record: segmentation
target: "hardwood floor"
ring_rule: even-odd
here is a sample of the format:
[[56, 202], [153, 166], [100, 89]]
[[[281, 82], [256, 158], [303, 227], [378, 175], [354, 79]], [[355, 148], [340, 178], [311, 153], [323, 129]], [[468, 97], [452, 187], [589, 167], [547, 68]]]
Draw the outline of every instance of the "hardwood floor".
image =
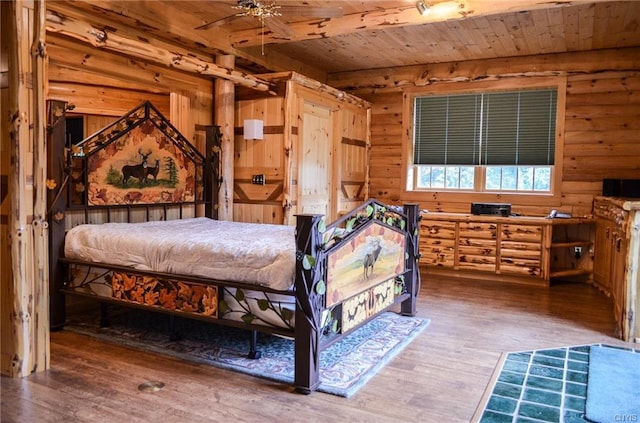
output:
[[[307, 396], [294, 393], [289, 386], [206, 366], [181, 362], [174, 359], [117, 346], [65, 331], [53, 333], [51, 337], [51, 369], [21, 379], [1, 378], [1, 422], [264, 422], [279, 421], [302, 422], [468, 422], [476, 409], [502, 352], [601, 342], [618, 345], [628, 345], [613, 337], [614, 322], [611, 302], [592, 286], [578, 283], [558, 283], [548, 289], [459, 279], [448, 279], [423, 276], [418, 315], [431, 319], [431, 325], [397, 357], [377, 374], [354, 396], [347, 399], [317, 392]], [[137, 390], [139, 383], [157, 379], [167, 385], [155, 394]]]

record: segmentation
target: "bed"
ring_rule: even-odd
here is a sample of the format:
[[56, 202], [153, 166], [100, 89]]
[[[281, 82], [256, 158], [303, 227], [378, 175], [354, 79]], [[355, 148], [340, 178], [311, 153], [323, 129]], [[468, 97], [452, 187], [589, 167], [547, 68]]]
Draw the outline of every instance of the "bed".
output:
[[49, 104], [50, 133], [50, 176], [55, 186], [50, 193], [50, 265], [52, 325], [64, 326], [66, 297], [86, 297], [100, 301], [104, 324], [108, 324], [108, 304], [124, 305], [246, 329], [251, 336], [247, 355], [259, 359], [255, 341], [257, 331], [290, 337], [295, 343], [295, 389], [302, 393], [312, 393], [319, 385], [319, 352], [385, 310], [391, 310], [413, 316], [420, 284], [418, 269], [418, 205], [391, 206], [370, 199], [331, 224], [320, 215], [297, 215], [295, 226], [217, 221], [217, 194], [220, 178], [220, 135], [217, 127], [206, 127], [205, 156], [189, 143], [154, 106], [147, 101], [106, 127], [75, 145], [66, 140], [59, 124], [64, 121], [64, 103], [53, 102]]

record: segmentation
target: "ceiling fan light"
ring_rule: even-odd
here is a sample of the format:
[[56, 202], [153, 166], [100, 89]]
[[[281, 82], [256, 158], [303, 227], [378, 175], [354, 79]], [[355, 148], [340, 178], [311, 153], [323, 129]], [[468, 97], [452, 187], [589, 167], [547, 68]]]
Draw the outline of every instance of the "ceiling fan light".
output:
[[429, 13], [429, 7], [424, 0], [420, 0], [416, 2], [416, 7], [420, 14], [420, 15], [425, 16]]

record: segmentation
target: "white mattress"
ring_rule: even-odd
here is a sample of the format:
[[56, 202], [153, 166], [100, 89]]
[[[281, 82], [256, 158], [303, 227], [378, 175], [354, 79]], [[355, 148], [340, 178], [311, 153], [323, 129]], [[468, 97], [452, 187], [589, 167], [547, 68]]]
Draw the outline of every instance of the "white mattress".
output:
[[295, 273], [295, 230], [294, 226], [220, 221], [202, 217], [178, 220], [131, 223], [85, 224], [69, 229], [65, 239], [65, 257], [98, 263], [128, 266], [136, 269], [251, 283], [279, 290], [292, 289]]

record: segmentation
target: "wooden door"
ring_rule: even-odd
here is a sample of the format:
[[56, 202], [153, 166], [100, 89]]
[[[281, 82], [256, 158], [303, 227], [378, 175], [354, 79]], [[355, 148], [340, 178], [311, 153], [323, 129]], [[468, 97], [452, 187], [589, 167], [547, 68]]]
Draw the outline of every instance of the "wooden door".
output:
[[302, 135], [300, 141], [298, 172], [298, 214], [325, 214], [328, 222], [335, 219], [334, 207], [332, 203], [332, 183], [333, 119], [331, 110], [327, 107], [309, 102], [305, 102], [303, 106]]

